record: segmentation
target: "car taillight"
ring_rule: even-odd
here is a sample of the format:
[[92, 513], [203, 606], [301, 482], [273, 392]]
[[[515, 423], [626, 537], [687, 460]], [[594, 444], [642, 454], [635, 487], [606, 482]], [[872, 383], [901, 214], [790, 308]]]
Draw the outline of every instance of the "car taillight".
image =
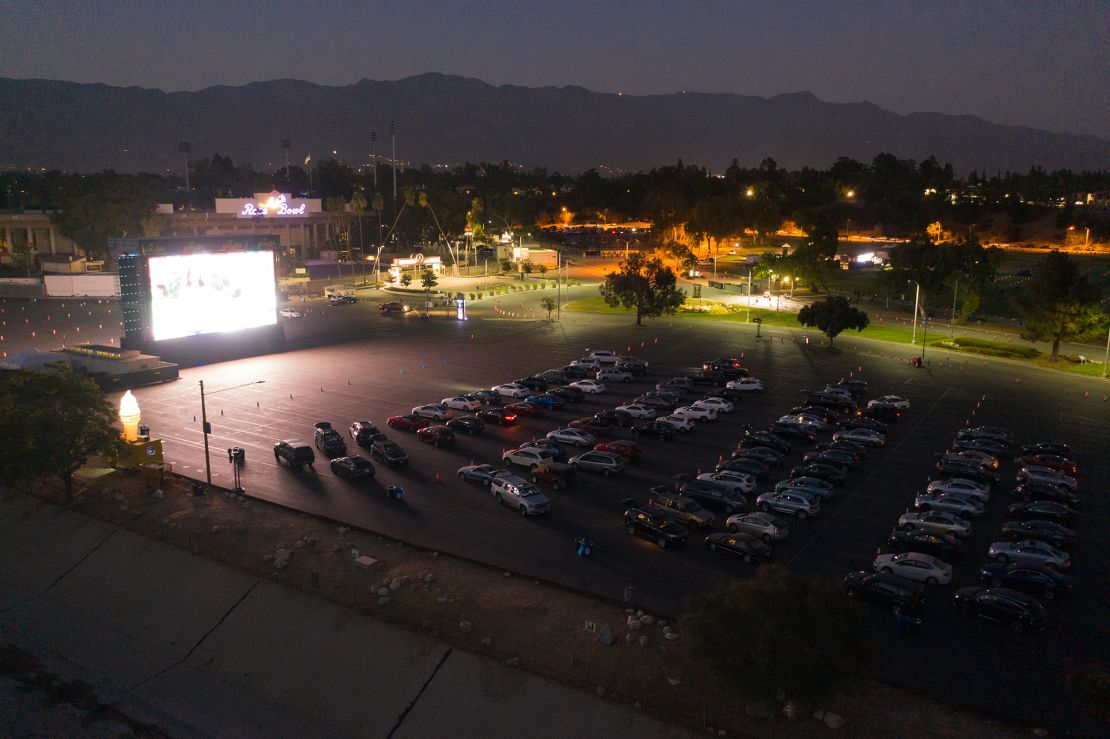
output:
[[504, 416], [505, 420], [510, 421], [512, 421], [516, 419], [516, 415], [511, 414], [509, 415]]

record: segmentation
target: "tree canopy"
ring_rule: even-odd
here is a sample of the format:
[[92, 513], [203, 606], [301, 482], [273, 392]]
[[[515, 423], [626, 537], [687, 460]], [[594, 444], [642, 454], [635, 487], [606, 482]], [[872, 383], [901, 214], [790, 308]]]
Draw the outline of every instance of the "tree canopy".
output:
[[605, 282], [600, 286], [601, 294], [607, 304], [615, 307], [619, 305], [636, 309], [636, 325], [642, 325], [643, 318], [671, 314], [685, 301], [686, 292], [677, 287], [676, 274], [658, 258], [649, 258], [638, 252], [632, 252], [626, 260], [621, 262], [617, 272], [607, 273]]
[[829, 578], [802, 579], [780, 566], [761, 566], [753, 578], [728, 583], [717, 590], [695, 596], [690, 600], [683, 618], [692, 638], [692, 654], [705, 659], [721, 680], [749, 697], [777, 707], [790, 700], [812, 709], [836, 691], [846, 689], [869, 669], [874, 651], [868, 635], [867, 618], [859, 604], [845, 597], [842, 584]]
[[51, 215], [51, 220], [61, 232], [79, 245], [89, 258], [99, 258], [106, 253], [108, 238], [142, 235], [143, 222], [155, 208], [156, 200], [152, 193], [135, 178], [106, 173], [89, 177], [70, 177], [61, 188], [58, 197], [58, 210]]
[[72, 476], [91, 456], [107, 452], [118, 437], [118, 431], [114, 426], [116, 414], [100, 389], [93, 381], [77, 374], [63, 364], [46, 372], [17, 371], [0, 374], [0, 444], [4, 450], [0, 467], [0, 476], [8, 483], [26, 483], [48, 475], [61, 479], [68, 499], [72, 491]]
[[860, 332], [870, 324], [867, 313], [851, 306], [847, 298], [838, 296], [831, 296], [822, 301], [816, 302], [802, 307], [799, 312], [797, 318], [801, 325], [815, 327], [824, 333], [829, 339], [831, 343], [839, 333], [846, 329], [855, 329]]
[[1023, 319], [1021, 338], [1053, 342], [1050, 361], [1057, 361], [1060, 342], [1087, 336], [1105, 329], [1107, 317], [1101, 307], [1101, 291], [1068, 255], [1054, 249], [1034, 267], [1032, 277], [1023, 284], [1012, 302]]

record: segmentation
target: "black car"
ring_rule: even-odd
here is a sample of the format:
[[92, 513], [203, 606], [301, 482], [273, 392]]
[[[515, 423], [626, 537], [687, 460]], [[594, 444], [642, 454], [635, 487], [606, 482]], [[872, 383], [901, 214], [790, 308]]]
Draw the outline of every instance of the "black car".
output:
[[777, 436], [807, 441], [813, 444], [816, 440], [816, 432], [808, 425], [793, 421], [776, 421], [770, 425], [768, 430]]
[[999, 481], [1000, 477], [998, 472], [985, 466], [974, 460], [959, 458], [943, 457], [937, 461], [935, 468], [938, 474], [944, 478], [963, 478], [990, 485]]
[[682, 485], [678, 492], [683, 496], [695, 499], [707, 508], [723, 510], [728, 515], [746, 510], [746, 502], [743, 495], [735, 491], [726, 489], [710, 481], [702, 480], [692, 480]]
[[849, 572], [845, 579], [845, 587], [848, 595], [866, 601], [891, 606], [895, 613], [917, 613], [925, 606], [925, 588], [923, 584], [891, 574], [862, 571]]
[[957, 432], [957, 439], [984, 438], [992, 439], [1008, 447], [1012, 447], [1013, 441], [1012, 436], [1008, 430], [999, 427], [983, 426], [977, 426], [979, 427], [965, 428]]
[[994, 439], [983, 437], [971, 437], [962, 439], [958, 438], [952, 443], [952, 449], [956, 451], [962, 451], [967, 450], [976, 451], [980, 451], [995, 457], [1003, 457], [1008, 456], [1009, 452], [1008, 446]]
[[408, 456], [396, 442], [386, 439], [375, 441], [371, 446], [370, 451], [372, 458], [384, 463], [388, 467], [403, 466], [407, 464], [409, 460]]
[[730, 458], [750, 458], [758, 460], [773, 468], [781, 465], [785, 457], [782, 453], [770, 447], [762, 446], [745, 448], [739, 448], [730, 453]]
[[688, 374], [687, 377], [694, 385], [724, 385], [728, 378], [723, 372], [716, 370], [705, 370]]
[[1071, 447], [1067, 444], [1056, 442], [1039, 442], [1021, 446], [1021, 455], [1051, 454], [1060, 456], [1069, 459], [1073, 459], [1073, 453]]
[[673, 439], [676, 433], [674, 428], [668, 424], [656, 420], [633, 424], [630, 428], [630, 432], [635, 436], [654, 436], [663, 441], [669, 441]]
[[889, 427], [886, 423], [872, 418], [860, 416], [851, 416], [838, 422], [838, 428], [845, 430], [860, 428], [871, 430], [884, 434], [888, 433]]
[[788, 473], [788, 478], [807, 477], [813, 477], [827, 481], [836, 485], [843, 484], [846, 479], [846, 472], [842, 467], [825, 462], [816, 462], [794, 466]]
[[762, 446], [776, 450], [784, 455], [789, 454], [791, 447], [789, 443], [769, 431], [754, 431], [748, 430], [738, 444], [738, 448], [750, 448]]
[[357, 421], [352, 423], [348, 432], [357, 445], [368, 448], [374, 441], [380, 438], [386, 438], [376, 425], [368, 421]]
[[333, 306], [353, 304], [358, 303], [358, 297], [347, 295], [333, 295], [328, 298], [329, 305]]
[[547, 382], [539, 376], [533, 376], [532, 377], [522, 378], [514, 380], [514, 382], [530, 389], [535, 392], [544, 392], [547, 388]]
[[577, 365], [568, 365], [560, 369], [568, 379], [575, 380], [588, 378], [595, 375], [585, 368]]
[[460, 416], [446, 421], [446, 426], [454, 431], [472, 435], [481, 432], [484, 428], [484, 422], [479, 418], [475, 416]]
[[805, 404], [826, 407], [841, 413], [857, 413], [857, 405], [854, 400], [851, 400], [839, 394], [818, 391], [808, 393], [806, 397]]
[[673, 521], [669, 517], [639, 508], [630, 508], [624, 512], [624, 521], [625, 527], [629, 534], [642, 536], [655, 541], [660, 548], [665, 548], [679, 545], [687, 541], [687, 529]]
[[1024, 519], [1043, 519], [1061, 524], [1069, 527], [1074, 525], [1076, 515], [1076, 511], [1067, 506], [1060, 503], [1049, 501], [1032, 501], [1027, 503], [1021, 502], [1011, 504], [1008, 508], [1009, 513], [1013, 516]]
[[822, 450], [814, 450], [803, 455], [802, 463], [827, 463], [847, 468], [852, 468], [860, 465], [860, 460], [856, 455], [851, 452], [839, 449], [826, 449]]
[[1058, 548], [1066, 548], [1077, 544], [1077, 537], [1075, 531], [1056, 522], [1040, 519], [1031, 519], [1019, 521], [1006, 521], [1002, 527], [1002, 534], [1006, 539], [1015, 540], [1034, 539], [1046, 542]]
[[768, 561], [771, 557], [772, 551], [770, 546], [751, 534], [719, 532], [708, 535], [705, 539], [705, 544], [709, 550], [739, 557], [746, 563]]
[[816, 445], [815, 449], [820, 450], [827, 450], [832, 449], [845, 451], [854, 454], [856, 457], [861, 459], [867, 455], [868, 447], [860, 443], [845, 439], [840, 440], [820, 443]]
[[470, 393], [465, 396], [470, 399], [479, 401], [487, 405], [501, 403], [502, 396], [495, 391], [487, 389], [482, 389]]
[[602, 426], [607, 428], [622, 427], [628, 426], [633, 423], [633, 417], [625, 411], [611, 409], [598, 412], [593, 417], [596, 422]]
[[746, 391], [736, 389], [723, 386], [706, 393], [703, 397], [706, 398], [718, 397], [735, 403], [746, 397]]
[[739, 457], [720, 461], [715, 468], [716, 472], [727, 471], [742, 472], [761, 479], [768, 479], [770, 476], [770, 467], [764, 462], [758, 459], [749, 457]]
[[980, 580], [991, 586], [1011, 588], [1028, 593], [1044, 600], [1051, 600], [1071, 592], [1072, 584], [1072, 577], [1060, 573], [1051, 568], [1028, 564], [992, 562], [983, 566], [980, 571]]
[[1016, 497], [1027, 502], [1038, 500], [1052, 501], [1064, 504], [1073, 508], [1080, 508], [1080, 497], [1075, 493], [1060, 485], [1055, 485], [1042, 482], [1024, 481], [1016, 486], [1011, 493]]
[[509, 409], [503, 408], [490, 408], [478, 412], [478, 417], [485, 422], [500, 426], [510, 426], [515, 424], [517, 419], [517, 414]]
[[856, 411], [857, 417], [868, 418], [881, 421], [888, 424], [892, 422], [896, 422], [901, 419], [903, 412], [899, 407], [893, 404], [883, 403], [876, 403], [873, 405], [869, 405]]
[[346, 455], [347, 450], [346, 443], [342, 438], [338, 431], [333, 428], [329, 422], [317, 422], [315, 425], [314, 441], [316, 448], [323, 452], [329, 458], [333, 458]]
[[920, 529], [907, 530], [896, 528], [891, 533], [886, 544], [886, 548], [898, 553], [911, 552], [917, 552], [931, 555], [945, 562], [951, 562], [959, 557], [961, 546], [960, 540], [953, 536], [945, 534], [933, 533]]
[[854, 396], [860, 396], [866, 393], [868, 388], [868, 382], [856, 378], [843, 378], [833, 386], [848, 390]]
[[648, 371], [648, 365], [640, 360], [632, 358], [622, 358], [615, 364], [615, 368], [621, 371], [629, 372], [635, 376], [639, 376], [646, 375]]
[[1016, 632], [1022, 632], [1032, 630], [1043, 630], [1047, 625], [1047, 612], [1044, 606], [1034, 597], [1016, 590], [1005, 588], [988, 588], [966, 587], [958, 590], [955, 594], [953, 600], [954, 605], [965, 608], [974, 615], [1006, 625]]
[[828, 424], [835, 424], [839, 422], [840, 418], [840, 414], [829, 408], [821, 406], [804, 405], [802, 406], [796, 406], [790, 409], [789, 414], [791, 415], [806, 414], [815, 416], [823, 419]]
[[569, 381], [564, 371], [560, 369], [552, 369], [537, 374], [536, 376], [549, 384], [564, 384]]
[[375, 469], [371, 462], [358, 455], [341, 457], [331, 460], [330, 465], [332, 472], [338, 477], [347, 480], [369, 479], [375, 477]]
[[579, 402], [584, 399], [585, 393], [580, 389], [576, 387], [567, 386], [565, 387], [559, 387], [549, 390], [547, 394], [556, 396], [568, 402]]
[[458, 477], [462, 480], [472, 482], [476, 482], [486, 487], [490, 485], [491, 480], [495, 477], [511, 474], [510, 470], [506, 470], [487, 464], [463, 466], [457, 471]]

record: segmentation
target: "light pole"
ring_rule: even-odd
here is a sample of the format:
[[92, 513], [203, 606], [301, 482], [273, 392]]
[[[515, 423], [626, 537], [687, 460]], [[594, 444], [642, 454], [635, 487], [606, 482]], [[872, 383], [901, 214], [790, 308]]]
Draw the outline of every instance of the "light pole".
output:
[[751, 322], [751, 313], [752, 291], [752, 280], [753, 266], [749, 264], [748, 269], [749, 273], [748, 278], [748, 286], [747, 295], [748, 299], [747, 304], [747, 315], [746, 322], [750, 324]]
[[191, 197], [189, 167], [189, 154], [191, 150], [191, 143], [187, 142], [180, 142], [178, 145], [178, 152], [183, 155], [185, 167], [186, 204], [186, 214], [191, 213]]
[[957, 277], [954, 286], [952, 308], [950, 318], [950, 337], [954, 337], [954, 319], [956, 308], [959, 281], [961, 277]]
[[557, 251], [556, 254], [557, 258], [556, 275], [557, 297], [557, 321], [561, 321], [561, 252]]
[[916, 280], [910, 280], [916, 285], [915, 292], [915, 297], [913, 321], [913, 326], [911, 338], [911, 346], [916, 346], [916, 333], [919, 301], [920, 285]]
[[380, 275], [380, 256], [385, 244], [379, 243], [376, 250], [375, 262], [376, 274], [376, 282], [380, 283], [381, 280]]
[[1107, 342], [1106, 351], [1104, 355], [1104, 366], [1102, 376], [1105, 379], [1107, 376], [1107, 362], [1110, 361], [1110, 330], [1108, 330], [1108, 335]]
[[[199, 381], [201, 399], [203, 444], [205, 457], [206, 483], [208, 487], [212, 486], [209, 446], [209, 440], [208, 438], [211, 433], [211, 427], [207, 419], [205, 398], [206, 396], [203, 379]], [[258, 380], [206, 393], [209, 395], [232, 390], [244, 387], [251, 385], [264, 383], [266, 380]]]

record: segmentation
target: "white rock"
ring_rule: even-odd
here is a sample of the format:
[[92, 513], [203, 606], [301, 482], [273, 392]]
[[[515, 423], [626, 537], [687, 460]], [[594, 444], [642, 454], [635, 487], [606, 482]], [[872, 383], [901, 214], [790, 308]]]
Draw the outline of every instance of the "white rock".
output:
[[829, 728], [834, 729], [842, 728], [846, 723], [845, 719], [839, 715], [829, 711], [825, 711], [823, 721]]
[[662, 630], [663, 630], [664, 633], [671, 633], [672, 629], [669, 625], [668, 626], [664, 626]]
[[380, 596], [388, 596], [391, 592], [388, 587], [379, 587], [376, 592]]
[[347, 533], [349, 532], [349, 528], [345, 526], [340, 526], [338, 529], [338, 533], [342, 535]]
[[646, 625], [650, 625], [654, 623], [654, 617], [648, 614], [640, 616], [639, 620], [642, 624]]
[[389, 583], [389, 589], [392, 591], [396, 591], [400, 589], [402, 584], [401, 579], [395, 578]]
[[634, 633], [629, 632], [624, 635], [624, 641], [630, 644], [634, 641], [636, 637]]
[[642, 623], [638, 620], [634, 620], [627, 623], [627, 625], [630, 631], [640, 631], [643, 627]]
[[350, 554], [352, 558], [356, 558], [357, 559], [360, 555], [360, 550], [356, 548], [351, 548], [350, 550]]
[[638, 642], [641, 647], [646, 647], [650, 645], [651, 641], [649, 635], [643, 635], [639, 638]]
[[607, 646], [614, 644], [616, 640], [614, 632], [612, 628], [608, 624], [604, 624], [598, 632], [597, 641], [601, 644]]
[[509, 578], [512, 576], [511, 572], [506, 571], [506, 572], [502, 573], [505, 578]]
[[445, 596], [440, 596], [436, 599], [438, 603], [446, 603], [449, 599]]
[[378, 599], [378, 604], [381, 605], [387, 604], [391, 601], [391, 597], [387, 596], [383, 596]]
[[211, 528], [212, 533], [220, 533], [222, 529], [219, 525], [215, 525]]
[[664, 638], [669, 641], [673, 641], [679, 639], [679, 634], [672, 632], [668, 632], [664, 634]]
[[467, 621], [461, 621], [459, 624], [459, 629], [464, 633], [469, 633], [473, 630], [473, 626], [471, 622]]
[[423, 578], [424, 583], [431, 583], [435, 581], [435, 575], [431, 573], [427, 573]]

